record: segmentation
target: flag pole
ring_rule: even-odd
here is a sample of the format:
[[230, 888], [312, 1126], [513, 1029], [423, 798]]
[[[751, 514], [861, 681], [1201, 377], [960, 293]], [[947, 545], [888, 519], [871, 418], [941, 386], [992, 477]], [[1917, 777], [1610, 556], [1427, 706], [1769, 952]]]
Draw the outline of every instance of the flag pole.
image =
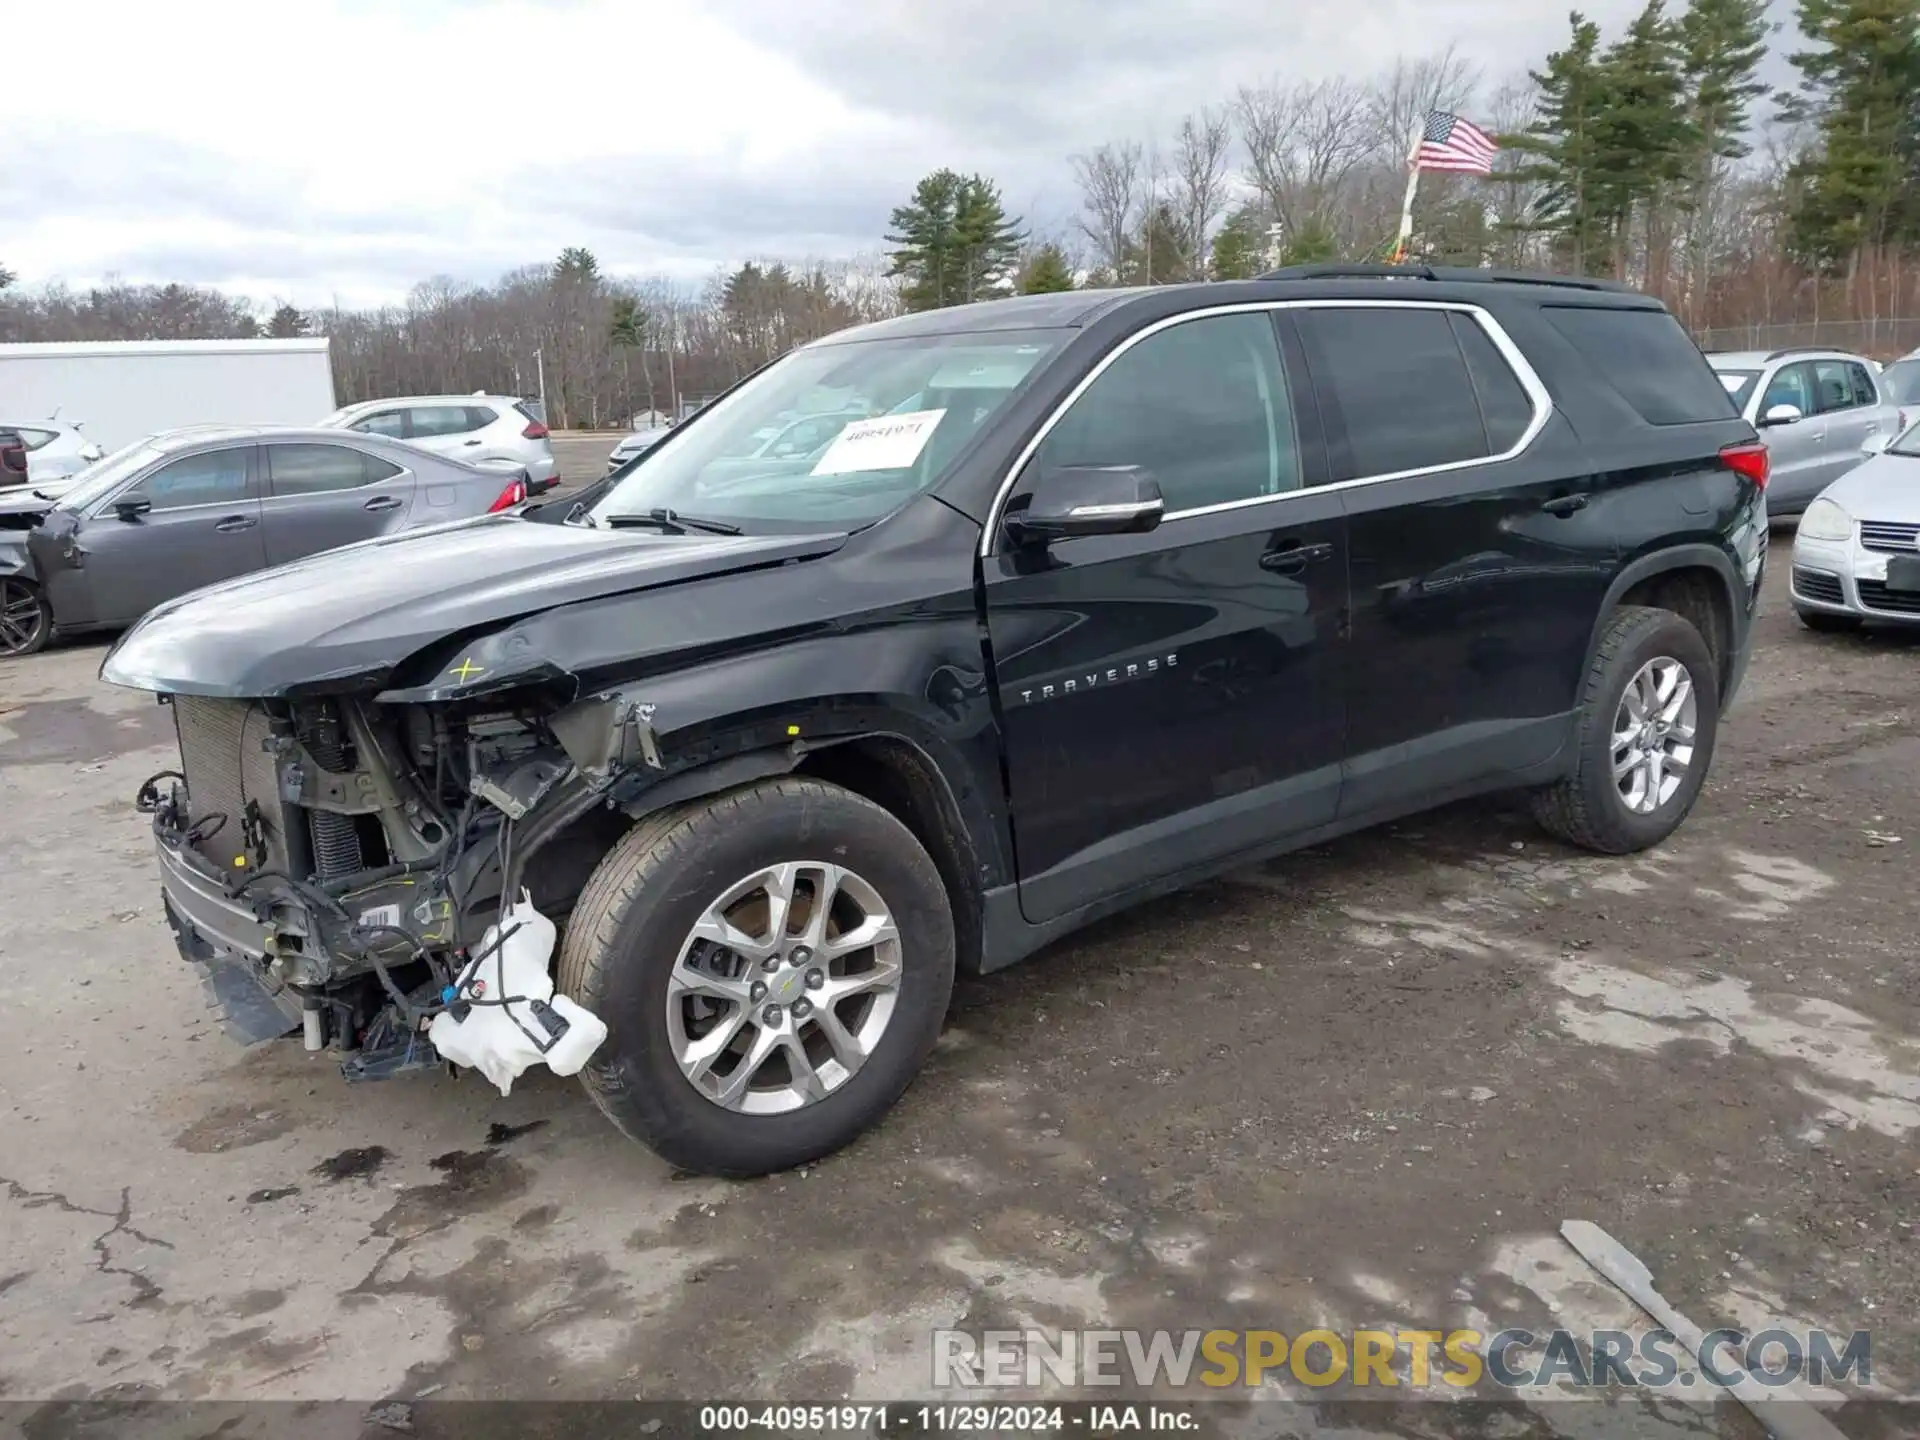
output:
[[1420, 145], [1425, 130], [1424, 117], [1416, 117], [1407, 160], [1408, 174], [1396, 245], [1392, 255], [1392, 264], [1403, 263], [1411, 236], [1413, 211], [1420, 175], [1418, 160]]

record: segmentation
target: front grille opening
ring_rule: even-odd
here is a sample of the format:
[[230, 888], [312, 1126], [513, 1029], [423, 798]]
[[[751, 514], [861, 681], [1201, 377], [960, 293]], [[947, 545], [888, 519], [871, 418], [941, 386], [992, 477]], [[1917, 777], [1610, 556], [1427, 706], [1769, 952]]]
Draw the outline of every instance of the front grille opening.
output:
[[1792, 571], [1792, 588], [1795, 594], [1806, 600], [1839, 605], [1844, 603], [1844, 596], [1838, 576], [1795, 566]]

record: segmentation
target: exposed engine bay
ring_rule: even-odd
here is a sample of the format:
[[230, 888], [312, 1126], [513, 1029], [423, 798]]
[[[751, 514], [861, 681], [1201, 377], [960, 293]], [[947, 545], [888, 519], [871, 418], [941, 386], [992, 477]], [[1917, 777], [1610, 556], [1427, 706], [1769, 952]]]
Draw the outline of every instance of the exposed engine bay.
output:
[[[349, 1079], [368, 1079], [444, 1063], [425, 1036], [436, 1017], [499, 1005], [542, 1055], [571, 1024], [545, 993], [500, 994], [516, 930], [531, 921], [550, 928], [569, 911], [598, 856], [629, 823], [611, 792], [617, 740], [606, 703], [543, 714], [502, 700], [390, 706], [356, 698], [239, 700], [170, 694], [182, 763], [145, 781], [135, 802], [153, 821], [165, 865], [180, 883], [168, 887], [168, 918], [184, 951], [209, 965], [213, 986], [229, 1013], [250, 1016], [248, 1040], [301, 1028], [307, 1049], [336, 1051]], [[238, 969], [265, 988], [273, 1007], [234, 1005]], [[568, 722], [601, 764], [585, 771], [559, 739]], [[629, 706], [618, 718], [646, 732], [634, 744], [657, 761], [651, 732]]]

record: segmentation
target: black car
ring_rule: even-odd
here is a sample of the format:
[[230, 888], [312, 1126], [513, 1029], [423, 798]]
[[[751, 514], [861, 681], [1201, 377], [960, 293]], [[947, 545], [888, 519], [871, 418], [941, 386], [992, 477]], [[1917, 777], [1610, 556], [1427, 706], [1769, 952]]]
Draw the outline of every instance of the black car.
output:
[[[441, 1038], [491, 1024], [536, 1062], [567, 1026], [538, 961], [546, 917], [558, 923], [557, 991], [610, 1026], [582, 1075], [619, 1128], [685, 1167], [738, 1176], [788, 1167], [847, 1143], [900, 1096], [936, 1041], [956, 970], [994, 971], [1096, 918], [1254, 860], [1480, 792], [1525, 788], [1550, 832], [1603, 854], [1662, 842], [1694, 805], [1746, 660], [1765, 554], [1767, 455], [1683, 330], [1657, 302], [1604, 284], [1474, 271], [1281, 271], [1260, 281], [1036, 296], [917, 314], [844, 332], [785, 356], [575, 500], [367, 543], [161, 605], [112, 649], [101, 674], [172, 705], [182, 759], [146, 785], [170, 924], [247, 1036], [303, 1032], [356, 1079], [438, 1064]], [[852, 395], [862, 408], [820, 453], [762, 454], [772, 417], [841, 408]], [[487, 928], [501, 917], [535, 943], [531, 969], [512, 982]]]

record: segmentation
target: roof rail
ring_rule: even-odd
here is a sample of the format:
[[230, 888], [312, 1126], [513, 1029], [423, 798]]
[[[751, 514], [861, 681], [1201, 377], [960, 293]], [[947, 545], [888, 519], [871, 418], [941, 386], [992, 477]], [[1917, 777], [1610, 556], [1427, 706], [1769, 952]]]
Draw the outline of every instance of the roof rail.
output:
[[1795, 354], [1850, 354], [1846, 350], [1823, 346], [1792, 346], [1773, 350], [1766, 357], [1767, 362]]
[[1260, 275], [1260, 280], [1300, 280], [1378, 278], [1404, 278], [1449, 283], [1492, 283], [1541, 285], [1611, 293], [1636, 293], [1631, 286], [1612, 281], [1539, 272], [1418, 264], [1398, 264], [1328, 262], [1283, 267]]

